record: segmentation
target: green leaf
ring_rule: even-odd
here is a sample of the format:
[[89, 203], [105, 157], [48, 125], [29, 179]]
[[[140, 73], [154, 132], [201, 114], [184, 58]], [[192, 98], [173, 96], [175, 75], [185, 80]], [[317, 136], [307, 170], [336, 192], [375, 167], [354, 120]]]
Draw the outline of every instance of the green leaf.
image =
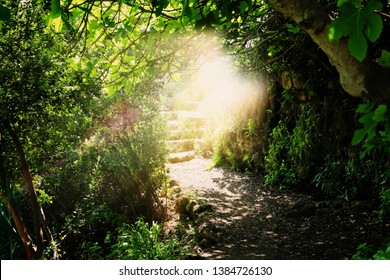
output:
[[367, 132], [365, 128], [361, 128], [363, 129], [360, 129], [356, 131], [355, 131], [351, 144], [354, 146], [362, 142], [363, 138], [366, 136]]
[[[377, 134], [376, 131], [376, 127], [377, 127], [376, 123], [372, 125], [367, 128], [367, 140], [371, 140], [375, 138]], [[373, 145], [369, 145], [371, 146]], [[372, 148], [374, 147], [370, 147]]]
[[61, 12], [60, 4], [60, 0], [52, 0], [51, 7], [51, 15], [52, 19], [54, 19], [60, 16]]
[[377, 109], [376, 109], [372, 118], [374, 121], [379, 122], [384, 121], [386, 118], [387, 106], [385, 105], [379, 105]]
[[88, 29], [91, 33], [92, 32], [100, 28], [101, 28], [101, 27], [97, 21], [96, 20], [92, 20], [88, 25]]
[[373, 257], [375, 260], [390, 260], [390, 250], [388, 249], [385, 251], [381, 250], [376, 253]]
[[189, 2], [191, 1], [187, 0], [182, 0], [182, 17], [185, 16], [191, 17], [192, 11], [190, 7], [189, 6]]
[[383, 201], [390, 202], [390, 189], [389, 189], [385, 191], [382, 191], [380, 194], [380, 196]]
[[337, 41], [343, 37], [350, 35], [350, 34], [362, 29], [363, 27], [355, 26], [362, 22], [357, 20], [358, 9], [355, 6], [348, 2], [345, 2], [340, 8], [340, 16], [331, 22], [330, 27], [328, 31], [328, 39], [331, 41]]
[[378, 61], [379, 64], [385, 67], [390, 67], [390, 52], [385, 50], [382, 50], [381, 56], [379, 60]]
[[10, 21], [11, 17], [11, 10], [8, 8], [2, 5], [0, 5], [0, 21]]
[[358, 61], [362, 62], [365, 58], [367, 53], [368, 46], [366, 38], [361, 34], [356, 34], [358, 35], [352, 36], [348, 39], [348, 49], [353, 57], [355, 57]]
[[377, 14], [371, 13], [367, 13], [366, 10], [363, 14], [367, 22], [364, 31], [364, 33], [371, 42], [374, 42], [378, 40], [382, 32], [383, 28], [383, 24], [381, 16]]
[[367, 5], [362, 6], [362, 1], [339, 0], [338, 4], [340, 16], [331, 22], [327, 35], [329, 41], [337, 41], [343, 37], [349, 37], [348, 44], [348, 48], [352, 56], [353, 56], [359, 61], [363, 61], [366, 56], [368, 47], [367, 40], [374, 42], [378, 40], [383, 30], [383, 24], [381, 16], [376, 13], [376, 10], [380, 9], [383, 5], [377, 0], [370, 0]]
[[377, 0], [370, 0], [367, 4], [365, 8], [369, 11], [372, 12], [376, 11], [374, 10], [379, 10], [383, 8], [383, 6], [382, 2], [381, 2]]
[[163, 10], [168, 6], [169, 2], [170, 1], [164, 0], [155, 1], [157, 2], [157, 4], [154, 8], [156, 9], [154, 11], [157, 17], [161, 15]]
[[340, 7], [346, 3], [351, 4], [353, 4], [355, 7], [359, 5], [360, 3], [361, 5], [361, 0], [338, 0], [337, 3], [337, 7]]
[[370, 112], [364, 115], [359, 119], [359, 123], [364, 124], [365, 127], [368, 127], [372, 125], [372, 124], [376, 124], [376, 123], [372, 118], [374, 114], [374, 112]]
[[288, 32], [295, 34], [298, 34], [300, 32], [300, 28], [297, 26], [292, 25], [294, 24], [289, 23], [286, 25], [287, 27]]
[[372, 110], [375, 106], [375, 102], [370, 102], [368, 103], [360, 104], [357, 109], [356, 112], [359, 113], [367, 113], [371, 111], [372, 111]]
[[241, 1], [239, 6], [240, 10], [240, 14], [245, 14], [245, 13], [248, 9], [248, 3], [246, 1], [242, 1], [242, 3]]

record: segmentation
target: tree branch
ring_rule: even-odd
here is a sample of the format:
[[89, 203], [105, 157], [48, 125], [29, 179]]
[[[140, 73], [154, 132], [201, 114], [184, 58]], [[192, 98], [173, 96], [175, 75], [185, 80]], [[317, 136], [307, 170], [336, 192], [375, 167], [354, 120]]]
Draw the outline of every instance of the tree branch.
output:
[[277, 11], [281, 12], [284, 16], [292, 19], [304, 29], [309, 34], [312, 39], [325, 53], [328, 57], [331, 64], [335, 67], [339, 74], [340, 78], [340, 82], [345, 91], [352, 96], [362, 98], [366, 98], [385, 103], [390, 103], [390, 69], [383, 68], [368, 57], [362, 62], [357, 61], [350, 53], [345, 39], [335, 42], [330, 42], [327, 37], [327, 32], [330, 22], [330, 17], [323, 8], [317, 1], [309, 0], [270, 0], [270, 2]]

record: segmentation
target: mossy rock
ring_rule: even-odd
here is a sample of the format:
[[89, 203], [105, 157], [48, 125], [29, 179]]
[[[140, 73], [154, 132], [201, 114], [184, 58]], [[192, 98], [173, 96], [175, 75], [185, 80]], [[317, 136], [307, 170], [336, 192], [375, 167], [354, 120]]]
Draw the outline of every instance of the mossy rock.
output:
[[183, 215], [187, 214], [187, 206], [190, 202], [190, 199], [187, 197], [183, 197], [181, 196], [177, 198], [175, 202], [176, 206], [176, 211], [181, 215]]

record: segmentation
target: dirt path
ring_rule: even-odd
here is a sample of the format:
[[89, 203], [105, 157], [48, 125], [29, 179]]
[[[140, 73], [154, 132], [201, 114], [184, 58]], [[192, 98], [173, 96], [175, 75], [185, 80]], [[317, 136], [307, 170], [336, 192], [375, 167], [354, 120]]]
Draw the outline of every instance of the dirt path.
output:
[[214, 231], [217, 241], [199, 247], [199, 256], [206, 259], [350, 259], [355, 252], [358, 245], [364, 242], [378, 244], [390, 235], [389, 221], [377, 221], [372, 215], [372, 211], [375, 206], [374, 202], [319, 201], [313, 200], [310, 196], [286, 191], [268, 190], [262, 186], [260, 178], [230, 171], [222, 168], [208, 168], [212, 165], [208, 159], [196, 158], [188, 162], [169, 164], [171, 179], [179, 181], [181, 188], [186, 192], [196, 192], [200, 199], [204, 199], [213, 206], [214, 212], [210, 217], [210, 221], [215, 225]]

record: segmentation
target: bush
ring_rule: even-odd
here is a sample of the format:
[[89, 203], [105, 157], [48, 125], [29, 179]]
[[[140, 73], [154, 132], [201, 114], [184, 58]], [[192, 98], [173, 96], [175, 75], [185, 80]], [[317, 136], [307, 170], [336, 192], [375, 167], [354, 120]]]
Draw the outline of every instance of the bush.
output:
[[318, 115], [312, 112], [308, 103], [301, 107], [301, 113], [294, 125], [293, 129], [288, 129], [288, 122], [280, 120], [277, 126], [270, 132], [269, 141], [268, 152], [264, 157], [264, 164], [265, 180], [266, 184], [273, 186], [277, 184], [280, 186], [297, 186], [301, 183], [307, 181], [312, 175], [312, 168], [314, 164], [314, 159], [317, 154], [316, 148], [318, 135], [316, 129], [318, 125]]
[[266, 93], [261, 91], [253, 96], [248, 96], [246, 100], [237, 105], [237, 108], [232, 109], [227, 116], [219, 116], [211, 126], [214, 127], [209, 134], [207, 136], [213, 147], [213, 160], [215, 165], [228, 165], [234, 170], [254, 172], [258, 170], [262, 164], [262, 153], [264, 149], [265, 138], [265, 134], [268, 124], [268, 113], [267, 109], [269, 96]]
[[368, 259], [375, 260], [390, 260], [390, 242], [389, 240], [386, 244], [386, 241], [384, 246], [378, 250], [375, 249], [371, 246], [366, 243], [363, 243], [359, 245], [357, 251], [352, 257], [353, 260], [370, 260]]
[[[153, 111], [145, 107], [145, 111], [140, 112], [137, 121], [132, 123], [132, 127], [120, 130], [99, 124], [91, 134], [90, 138], [80, 145], [76, 151], [70, 151], [65, 154], [58, 165], [49, 170], [43, 177], [42, 187], [48, 195], [52, 195], [53, 203], [45, 206], [50, 216], [57, 239], [61, 241], [62, 257], [73, 259], [89, 259], [99, 247], [105, 252], [104, 239], [107, 232], [115, 229], [125, 222], [135, 222], [141, 215], [149, 222], [163, 218], [164, 210], [157, 195], [160, 188], [166, 184], [167, 176], [165, 167], [167, 151], [165, 144], [165, 132], [163, 122], [157, 110]], [[119, 125], [123, 124], [120, 118]]]
[[[144, 220], [140, 219], [132, 226], [125, 224], [118, 228], [117, 233], [118, 234], [116, 243], [112, 245], [112, 252], [108, 255], [108, 259], [131, 260], [173, 260], [178, 259], [185, 254], [185, 251], [181, 250], [179, 242], [172, 237], [166, 241], [161, 238], [161, 228], [158, 224], [153, 222], [151, 227]], [[107, 234], [106, 242], [110, 242], [111, 236]]]

